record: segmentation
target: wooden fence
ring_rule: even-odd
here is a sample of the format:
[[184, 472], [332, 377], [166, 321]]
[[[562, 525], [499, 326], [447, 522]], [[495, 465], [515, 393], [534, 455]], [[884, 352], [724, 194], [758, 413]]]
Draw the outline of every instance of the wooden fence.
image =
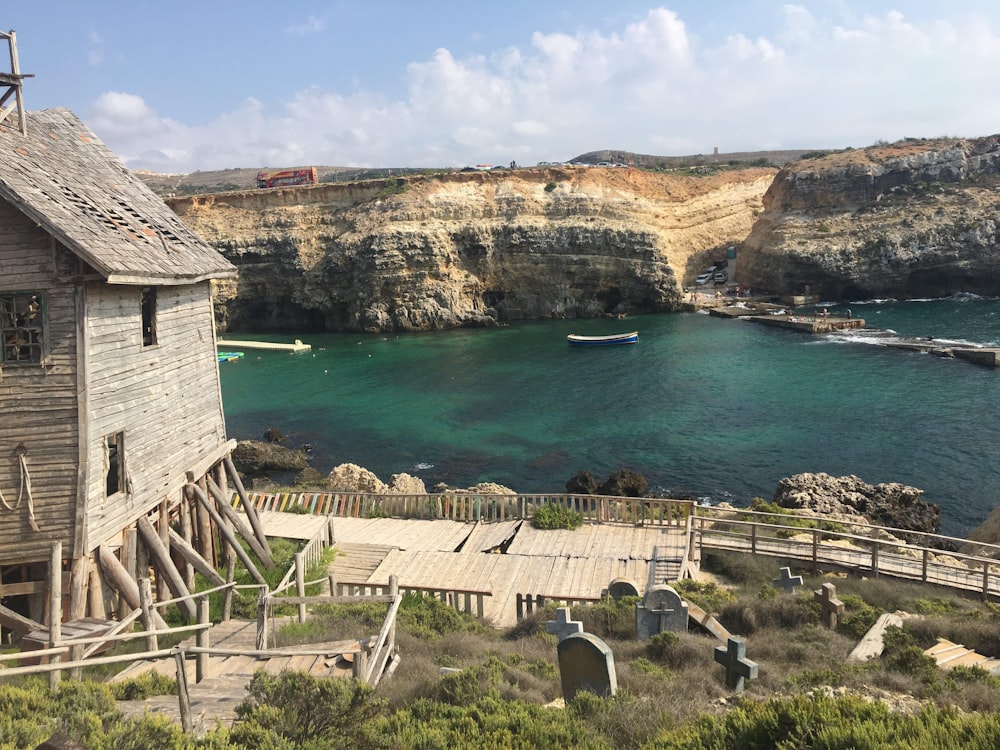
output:
[[[668, 499], [565, 494], [534, 494], [500, 495], [456, 493], [413, 495], [356, 493], [249, 493], [247, 497], [257, 510], [305, 513], [338, 517], [381, 517], [431, 519], [445, 519], [467, 522], [494, 522], [530, 519], [539, 508], [549, 503], [564, 506], [580, 514], [586, 522], [601, 523], [647, 524], [684, 527], [696, 506], [693, 501]], [[242, 502], [237, 494], [231, 500], [238, 509]]]
[[[807, 562], [815, 570], [826, 567], [868, 572], [874, 577], [885, 575], [979, 593], [985, 598], [1000, 596], [1000, 545], [980, 543], [953, 537], [841, 521], [738, 510], [722, 510], [701, 506], [692, 520], [693, 550], [721, 549]], [[959, 546], [970, 547], [976, 554], [949, 550]]]
[[[399, 591], [404, 594], [417, 594], [437, 599], [447, 604], [461, 613], [473, 615], [480, 619], [484, 618], [485, 598], [493, 596], [491, 591], [460, 589], [443, 589], [431, 587], [399, 585]], [[385, 594], [390, 589], [387, 585], [365, 582], [336, 581], [335, 585], [337, 596], [377, 596]]]

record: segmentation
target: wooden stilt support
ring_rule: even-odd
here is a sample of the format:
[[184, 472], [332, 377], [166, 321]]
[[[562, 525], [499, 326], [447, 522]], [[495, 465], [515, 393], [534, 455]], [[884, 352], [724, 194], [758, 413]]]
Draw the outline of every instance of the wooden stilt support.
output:
[[108, 619], [103, 584], [98, 567], [92, 559], [89, 565], [88, 608], [89, 616], [99, 619]]
[[73, 559], [71, 563], [70, 580], [70, 592], [68, 614], [68, 620], [76, 620], [83, 619], [86, 615], [87, 598], [86, 594], [89, 582], [89, 570], [90, 562], [88, 557], [82, 555]]
[[12, 631], [18, 638], [34, 630], [43, 630], [45, 626], [41, 623], [29, 618], [25, 617], [10, 609], [0, 604], [0, 625]]
[[[211, 563], [214, 567], [217, 563], [215, 552], [212, 528], [212, 519], [204, 505], [197, 503], [195, 505], [196, 511], [198, 547], [200, 553], [203, 558]], [[189, 483], [194, 483], [194, 478], [193, 473], [188, 472], [188, 477]], [[185, 496], [193, 501], [194, 497], [188, 494], [188, 490], [185, 490]]]
[[[156, 530], [146, 516], [140, 516], [137, 520], [137, 529], [145, 547], [158, 574], [158, 579], [164, 579], [168, 588], [175, 597], [185, 597], [190, 595], [181, 575], [171, 560], [168, 550], [164, 548]], [[196, 616], [196, 609], [194, 603], [189, 599], [185, 599], [177, 603], [186, 623], [193, 622]]]
[[226, 526], [221, 516], [203, 490], [195, 484], [189, 483], [185, 488], [185, 492], [192, 494], [199, 502], [200, 508], [205, 509], [218, 530], [225, 538], [227, 543], [231, 546], [256, 582], [266, 587], [267, 583], [249, 556], [243, 549], [233, 534]]
[[[185, 540], [174, 530], [170, 529], [170, 536], [172, 544], [172, 550], [178, 553], [185, 561], [185, 565], [206, 577], [212, 584], [217, 586], [226, 583], [225, 579]], [[187, 586], [190, 590], [194, 588], [193, 583]]]
[[[145, 622], [151, 622], [151, 617], [153, 600], [152, 595], [151, 584], [148, 577], [143, 577], [138, 580], [138, 587], [143, 620]], [[149, 652], [158, 650], [158, 637], [154, 634], [146, 636], [146, 648]]]
[[[180, 525], [181, 529], [180, 536], [189, 548], [194, 549], [192, 541], [193, 537], [192, 535], [191, 508], [190, 502], [182, 496], [179, 508]], [[194, 589], [195, 585], [195, 567], [190, 561], [186, 561], [184, 567], [184, 574], [185, 582], [189, 589]]]
[[[169, 538], [168, 534], [169, 526], [169, 518], [168, 501], [165, 499], [160, 502], [156, 528], [160, 542], [163, 546], [169, 559]], [[169, 593], [169, 584], [163, 575], [157, 575], [157, 598], [162, 601], [170, 598]]]
[[[125, 601], [131, 610], [139, 608], [140, 604], [138, 588], [136, 581], [132, 579], [111, 550], [105, 546], [101, 546], [98, 553], [98, 560], [107, 582]], [[167, 629], [167, 625], [159, 613], [153, 610], [152, 615], [152, 623], [146, 623], [146, 628]]]
[[[233, 596], [234, 592], [233, 587], [228, 587], [224, 593], [222, 620], [228, 622], [231, 618]], [[235, 555], [230, 555], [227, 565], [226, 583], [232, 583], [235, 579], [235, 566], [236, 560]]]
[[216, 502], [216, 506], [222, 516], [228, 520], [234, 528], [247, 542], [253, 552], [261, 561], [266, 569], [273, 569], [274, 565], [266, 538], [263, 544], [257, 539], [253, 531], [244, 523], [242, 519], [229, 503], [226, 497], [212, 479], [208, 478], [207, 483], [209, 490]]
[[253, 503], [249, 500], [245, 488], [233, 462], [231, 455], [226, 455], [223, 462], [226, 470], [241, 500], [242, 506], [257, 539], [263, 547], [268, 547], [268, 542], [257, 510]]
[[182, 729], [185, 734], [191, 734], [193, 726], [192, 723], [190, 697], [188, 685], [185, 661], [185, 655], [183, 651], [175, 651], [176, 679], [178, 689], [179, 709]]
[[[62, 581], [62, 543], [58, 541], [51, 543], [48, 575], [49, 601], [49, 635], [48, 644], [51, 649], [61, 645], [61, 630], [63, 610]], [[61, 678], [61, 671], [54, 670], [49, 673], [49, 688], [53, 691], [57, 689]], [[59, 661], [63, 657], [57, 655], [51, 658], [55, 661]]]

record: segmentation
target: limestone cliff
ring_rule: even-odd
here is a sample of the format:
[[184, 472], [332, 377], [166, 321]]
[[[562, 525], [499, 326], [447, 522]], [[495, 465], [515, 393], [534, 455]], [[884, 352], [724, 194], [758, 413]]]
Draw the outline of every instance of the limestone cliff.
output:
[[744, 241], [762, 207], [762, 198], [777, 170], [765, 168], [726, 172], [704, 177], [669, 176], [627, 168], [558, 167], [449, 174], [277, 190], [226, 193], [171, 199], [169, 203], [182, 219], [241, 268], [238, 286], [220, 290], [220, 326], [252, 330], [313, 328], [330, 330], [405, 331], [494, 324], [507, 320], [677, 310], [683, 298], [683, 288], [721, 249]]
[[825, 300], [840, 299], [938, 297], [960, 292], [1000, 295], [1000, 136], [976, 139], [905, 140], [895, 144], [841, 152], [786, 164], [764, 196], [765, 209], [740, 251], [740, 282], [786, 294], [809, 286]]

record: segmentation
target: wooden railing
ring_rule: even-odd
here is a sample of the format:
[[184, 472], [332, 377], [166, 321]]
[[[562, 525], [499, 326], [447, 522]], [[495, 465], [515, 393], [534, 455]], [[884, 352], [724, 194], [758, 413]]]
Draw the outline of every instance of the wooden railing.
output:
[[[507, 495], [456, 493], [413, 495], [352, 493], [249, 493], [248, 498], [257, 510], [298, 512], [339, 517], [382, 517], [453, 520], [467, 522], [494, 522], [530, 519], [539, 508], [548, 503], [562, 505], [582, 515], [585, 521], [596, 523], [617, 523], [686, 526], [696, 504], [687, 500], [566, 494], [529, 494]], [[238, 508], [242, 502], [235, 494], [232, 501]]]
[[[416, 594], [425, 595], [439, 600], [454, 608], [458, 612], [475, 616], [480, 619], [484, 618], [485, 598], [493, 596], [491, 591], [460, 589], [454, 588], [448, 589], [420, 586], [412, 586], [399, 584], [399, 591], [404, 594]], [[337, 596], [376, 596], [383, 595], [388, 592], [388, 585], [366, 582], [337, 581], [335, 585]]]
[[[985, 598], [1000, 596], [1000, 545], [972, 542], [959, 538], [842, 521], [739, 510], [722, 510], [701, 506], [692, 520], [693, 550], [720, 549], [805, 561], [813, 568], [832, 567], [869, 572], [873, 576], [885, 575], [979, 593]], [[949, 547], [968, 546], [975, 549], [976, 554], [951, 551]]]

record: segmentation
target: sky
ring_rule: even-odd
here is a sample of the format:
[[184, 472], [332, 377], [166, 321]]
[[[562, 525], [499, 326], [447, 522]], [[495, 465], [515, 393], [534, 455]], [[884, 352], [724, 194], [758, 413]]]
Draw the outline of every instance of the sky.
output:
[[[994, 0], [807, 0], [797, 3], [766, 0], [677, 0], [658, 4], [633, 0], [114, 0], [34, 0], [0, 5], [0, 29], [15, 32], [24, 89], [26, 110], [69, 107], [131, 168], [176, 173], [215, 169], [301, 166], [434, 167], [567, 161], [580, 154], [605, 149], [669, 156], [770, 150], [859, 147], [905, 137], [980, 136], [1000, 132], [1000, 7]], [[0, 72], [10, 72], [6, 50], [0, 48]]]

